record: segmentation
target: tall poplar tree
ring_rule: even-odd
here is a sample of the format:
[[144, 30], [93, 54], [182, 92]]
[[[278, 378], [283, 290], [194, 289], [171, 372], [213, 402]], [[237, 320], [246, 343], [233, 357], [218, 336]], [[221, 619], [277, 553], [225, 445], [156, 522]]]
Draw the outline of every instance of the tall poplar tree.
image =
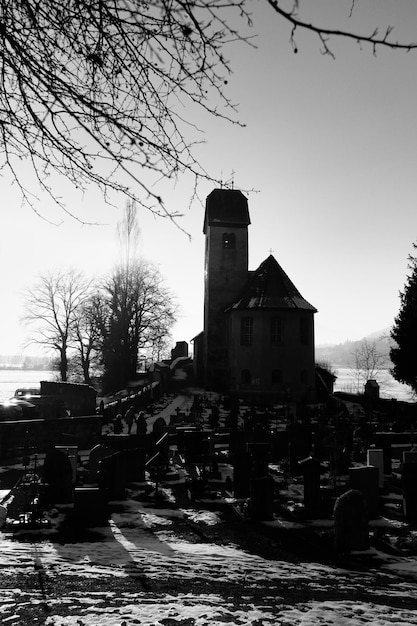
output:
[[[390, 357], [394, 365], [391, 373], [396, 380], [402, 383], [408, 384], [412, 388], [414, 392], [417, 392], [417, 257], [409, 255], [409, 268], [411, 272], [407, 279], [404, 289], [400, 294], [401, 302], [400, 310], [395, 320], [391, 333], [392, 339], [396, 342], [396, 346], [390, 350]], [[417, 244], [413, 244], [414, 249], [417, 249]]]

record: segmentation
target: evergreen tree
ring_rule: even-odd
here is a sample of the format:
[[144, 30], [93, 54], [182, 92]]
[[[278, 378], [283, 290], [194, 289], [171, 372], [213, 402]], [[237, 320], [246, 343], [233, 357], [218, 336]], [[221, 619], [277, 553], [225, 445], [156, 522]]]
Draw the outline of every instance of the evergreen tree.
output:
[[[409, 255], [409, 268], [411, 272], [407, 279], [404, 289], [400, 294], [401, 301], [401, 305], [399, 313], [395, 319], [394, 325], [391, 332], [392, 339], [396, 342], [396, 347], [391, 348], [390, 357], [394, 365], [391, 371], [393, 377], [398, 381], [410, 385], [415, 393], [417, 390], [417, 257]], [[417, 244], [413, 244], [414, 249], [417, 249]]]

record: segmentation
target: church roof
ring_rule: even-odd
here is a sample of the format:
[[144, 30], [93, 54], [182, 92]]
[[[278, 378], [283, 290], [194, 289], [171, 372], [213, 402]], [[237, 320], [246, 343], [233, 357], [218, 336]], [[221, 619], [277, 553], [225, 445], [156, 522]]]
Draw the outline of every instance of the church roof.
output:
[[208, 226], [214, 226], [248, 226], [250, 222], [248, 203], [247, 199], [241, 191], [232, 189], [214, 189], [207, 197], [203, 231], [205, 234]]
[[259, 309], [300, 309], [317, 312], [314, 306], [307, 302], [272, 255], [270, 255], [251, 275], [250, 279], [240, 296], [227, 310], [248, 309], [254, 308]]

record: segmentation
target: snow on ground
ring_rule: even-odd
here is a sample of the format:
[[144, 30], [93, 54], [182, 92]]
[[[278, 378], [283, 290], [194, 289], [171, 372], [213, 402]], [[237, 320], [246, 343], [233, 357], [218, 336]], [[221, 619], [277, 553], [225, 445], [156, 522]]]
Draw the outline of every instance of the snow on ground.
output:
[[[417, 625], [417, 563], [415, 559], [386, 556], [375, 552], [375, 561], [367, 570], [357, 571], [315, 563], [292, 563], [264, 558], [235, 544], [212, 543], [178, 532], [178, 522], [189, 522], [202, 528], [217, 528], [220, 536], [223, 522], [219, 512], [191, 509], [160, 508], [129, 499], [117, 504], [108, 527], [94, 529], [94, 535], [85, 541], [61, 542], [53, 530], [45, 530], [35, 536], [4, 533], [0, 535], [0, 580], [11, 577], [20, 585], [0, 588], [0, 622], [3, 626], [41, 623], [51, 626], [219, 626], [234, 624], [245, 626], [345, 625], [360, 626], [371, 624], [376, 626]], [[26, 589], [23, 580], [32, 574], [40, 580], [37, 588]], [[22, 621], [28, 609], [42, 616], [42, 621]], [[59, 593], [53, 592], [55, 581], [59, 581]]]
[[[222, 533], [225, 523], [221, 512], [175, 507], [169, 497], [165, 505], [140, 502], [132, 491], [128, 500], [111, 504], [113, 512], [108, 526], [92, 529], [80, 538], [63, 536], [55, 530], [64, 512], [53, 518], [53, 529], [24, 534], [0, 532], [0, 626], [22, 626], [40, 624], [48, 626], [298, 626], [364, 626], [417, 626], [417, 559], [391, 556], [372, 550], [363, 565], [360, 554], [356, 565], [340, 563], [336, 567], [315, 562], [292, 562], [280, 559], [234, 540], [233, 533]], [[294, 524], [280, 524], [279, 533], [294, 532]], [[179, 398], [178, 408], [184, 409], [186, 398]], [[160, 411], [148, 420], [150, 428]], [[171, 406], [166, 408], [167, 415], [173, 410]]]

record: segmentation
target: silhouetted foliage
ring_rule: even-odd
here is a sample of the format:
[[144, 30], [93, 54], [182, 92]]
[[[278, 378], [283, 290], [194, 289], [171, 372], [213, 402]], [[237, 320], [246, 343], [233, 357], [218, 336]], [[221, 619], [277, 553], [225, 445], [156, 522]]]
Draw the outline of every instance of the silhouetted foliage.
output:
[[[401, 302], [400, 310], [395, 320], [391, 336], [397, 345], [390, 350], [390, 356], [394, 366], [391, 372], [393, 376], [397, 381], [410, 385], [415, 393], [417, 390], [417, 257], [409, 255], [409, 268], [411, 272], [407, 279], [404, 289], [400, 294]], [[417, 248], [417, 244], [413, 244], [415, 250]]]
[[144, 262], [137, 263], [118, 268], [104, 283], [101, 293], [101, 317], [98, 321], [103, 365], [103, 391], [106, 392], [124, 388], [129, 381], [135, 378], [140, 350], [151, 352], [161, 341], [169, 335], [169, 331], [175, 320], [175, 308], [172, 296], [164, 284], [158, 269]]
[[98, 325], [98, 321], [100, 314], [101, 301], [98, 295], [95, 294], [90, 296], [82, 305], [74, 322], [73, 335], [73, 341], [76, 352], [76, 364], [82, 372], [82, 382], [91, 386], [91, 367], [94, 365], [98, 366], [101, 362], [100, 347], [100, 329]]

